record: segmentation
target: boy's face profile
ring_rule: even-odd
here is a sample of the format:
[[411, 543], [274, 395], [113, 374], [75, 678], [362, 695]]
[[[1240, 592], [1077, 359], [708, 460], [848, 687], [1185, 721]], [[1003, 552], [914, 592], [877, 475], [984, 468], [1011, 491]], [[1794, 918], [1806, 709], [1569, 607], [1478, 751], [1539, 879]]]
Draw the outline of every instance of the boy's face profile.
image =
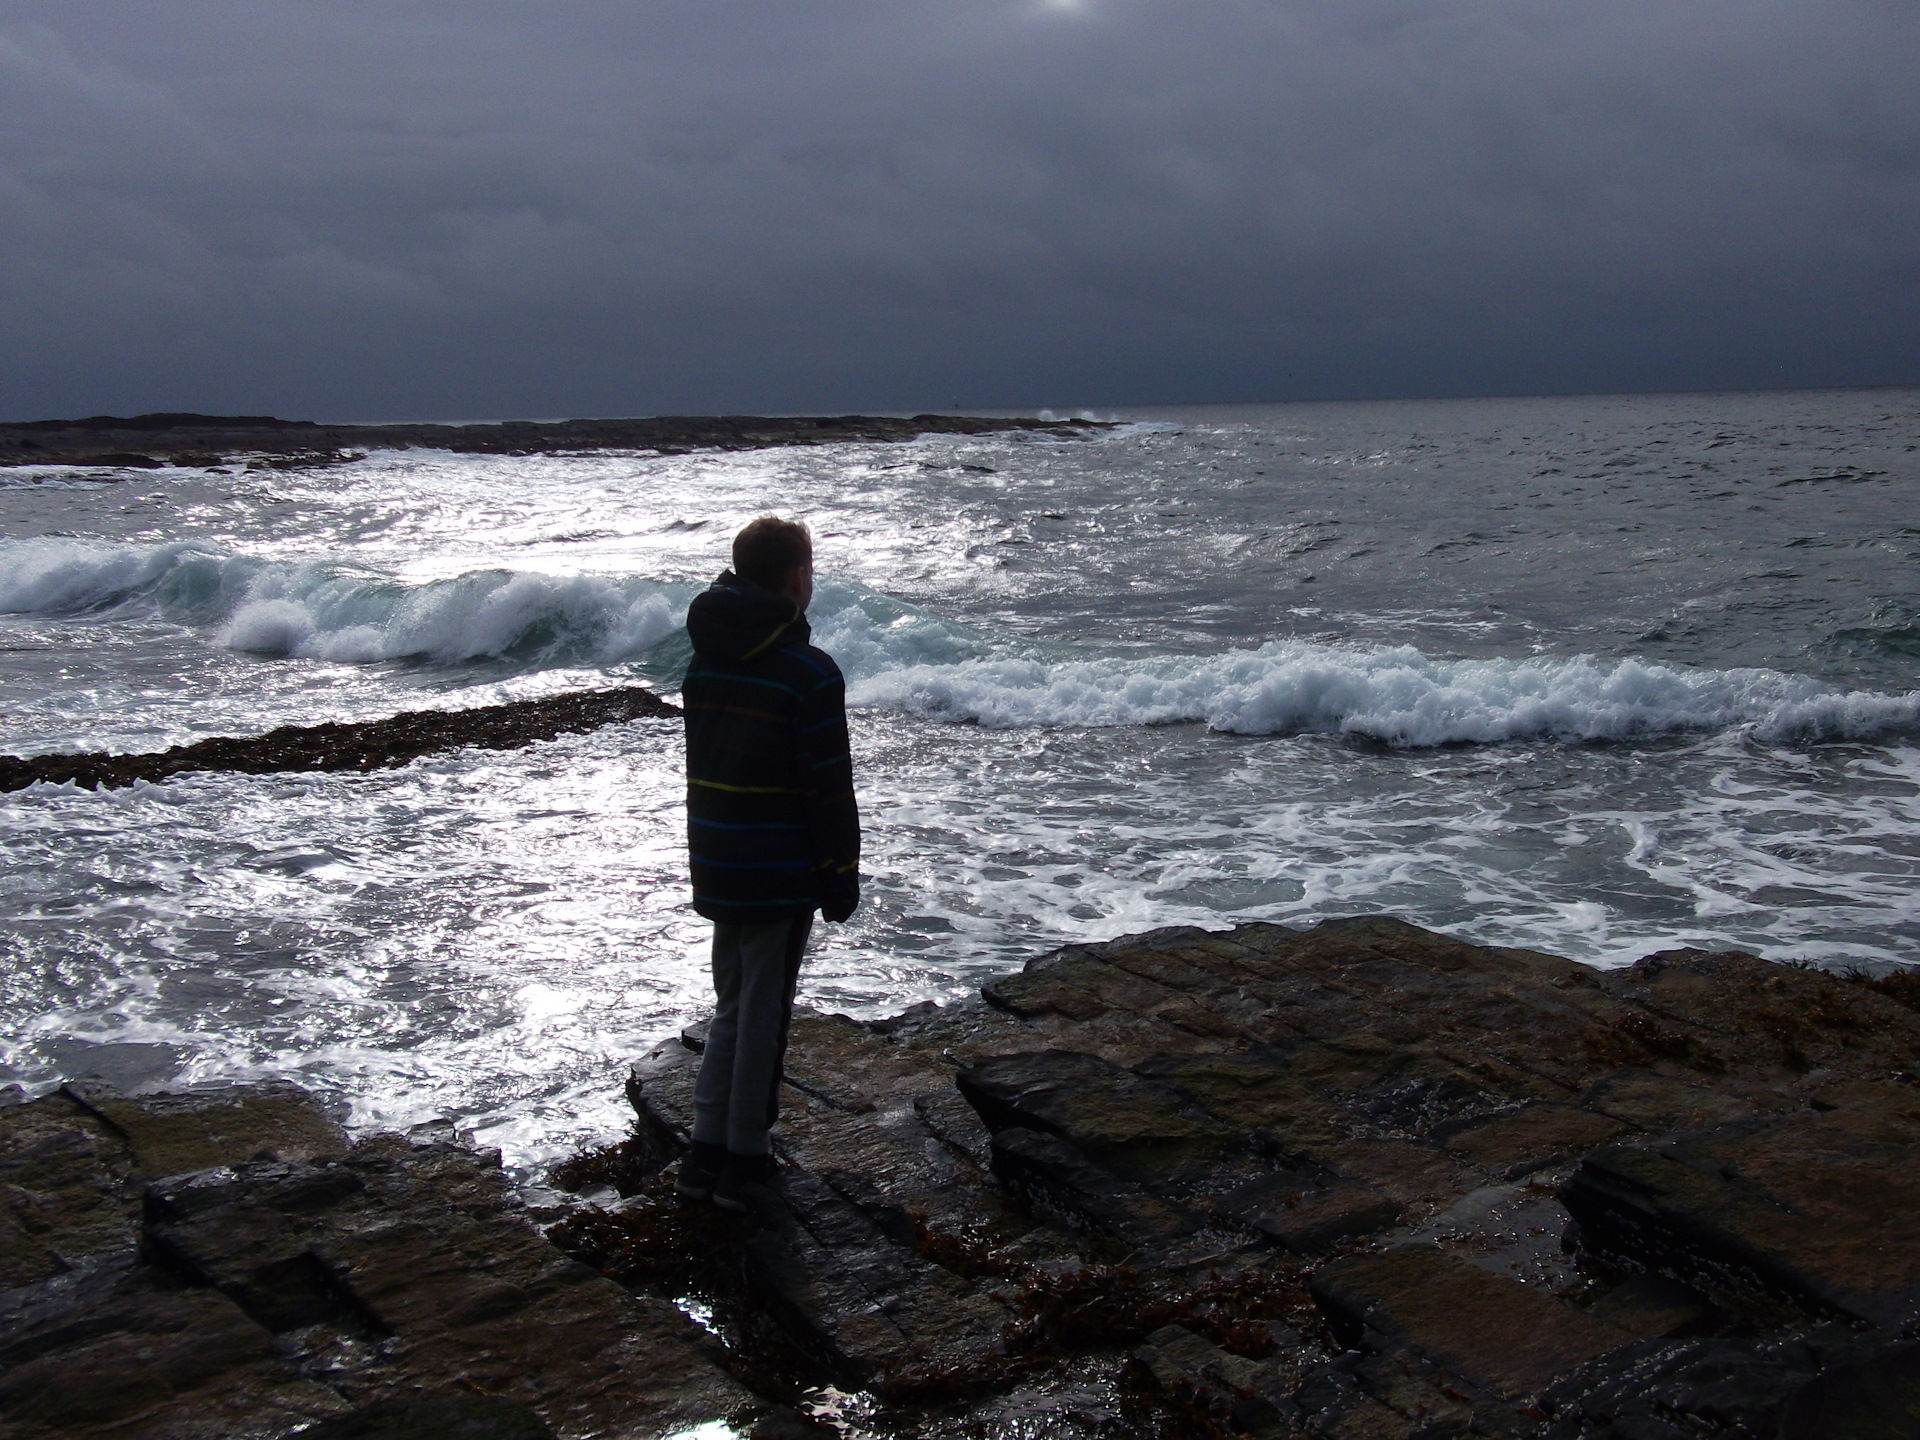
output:
[[790, 570], [786, 587], [781, 592], [796, 604], [803, 613], [808, 609], [813, 593], [813, 566], [810, 560]]

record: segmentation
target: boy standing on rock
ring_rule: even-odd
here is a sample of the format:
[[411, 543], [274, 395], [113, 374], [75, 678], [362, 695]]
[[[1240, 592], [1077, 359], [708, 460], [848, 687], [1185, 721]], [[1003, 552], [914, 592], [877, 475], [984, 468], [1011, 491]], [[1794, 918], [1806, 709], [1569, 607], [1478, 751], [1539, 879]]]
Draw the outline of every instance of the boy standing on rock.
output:
[[690, 864], [695, 910], [714, 923], [712, 970], [717, 1002], [696, 1084], [692, 1149], [679, 1170], [678, 1193], [736, 1211], [746, 1209], [744, 1191], [772, 1174], [770, 1142], [799, 967], [816, 909], [830, 922], [845, 921], [858, 904], [859, 823], [853, 789], [842, 674], [829, 656], [812, 645], [805, 614], [813, 589], [811, 537], [804, 525], [766, 515], [749, 523], [732, 541], [732, 566], [691, 603], [686, 624], [695, 651], [683, 687], [687, 763]]

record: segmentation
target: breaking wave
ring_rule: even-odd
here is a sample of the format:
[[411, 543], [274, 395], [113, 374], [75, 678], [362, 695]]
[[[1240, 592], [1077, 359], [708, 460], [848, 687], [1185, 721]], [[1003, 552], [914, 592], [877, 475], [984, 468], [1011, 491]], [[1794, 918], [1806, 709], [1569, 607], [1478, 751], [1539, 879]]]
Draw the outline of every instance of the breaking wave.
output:
[[637, 658], [675, 633], [683, 624], [686, 599], [692, 588], [644, 581], [489, 569], [416, 585], [333, 563], [269, 561], [185, 543], [148, 547], [38, 540], [0, 544], [0, 613], [75, 616], [144, 613], [181, 624], [210, 628], [218, 643], [233, 650], [267, 656], [312, 658], [359, 664], [411, 659], [446, 663], [500, 657], [531, 668], [575, 664], [612, 664]]
[[1047, 660], [1011, 658], [911, 665], [857, 677], [849, 692], [855, 703], [992, 726], [1093, 726], [1203, 722], [1220, 731], [1247, 734], [1314, 732], [1351, 734], [1406, 748], [1522, 739], [1621, 740], [1744, 726], [1771, 743], [1863, 738], [1920, 724], [1920, 693], [1840, 692], [1809, 678], [1760, 669], [1688, 670], [1629, 659], [1606, 663], [1586, 656], [1436, 660], [1411, 647], [1369, 648], [1274, 642], [1215, 656]]
[[[846, 668], [853, 705], [994, 727], [1119, 726], [1195, 722], [1238, 734], [1336, 733], [1408, 747], [1527, 739], [1622, 740], [1743, 727], [1770, 744], [1868, 738], [1920, 726], [1920, 692], [1841, 691], [1816, 679], [1763, 669], [1689, 669], [1630, 659], [1552, 656], [1435, 659], [1416, 649], [1280, 641], [1211, 655], [1106, 653], [995, 636], [858, 587], [823, 583], [812, 614], [818, 639]], [[414, 585], [335, 563], [271, 561], [185, 543], [145, 547], [62, 540], [0, 542], [0, 612], [75, 616], [149, 613], [203, 630], [237, 652], [350, 662], [506, 660], [526, 669], [641, 662], [665, 680], [684, 650], [684, 609], [698, 585], [627, 577], [569, 576], [491, 569]]]

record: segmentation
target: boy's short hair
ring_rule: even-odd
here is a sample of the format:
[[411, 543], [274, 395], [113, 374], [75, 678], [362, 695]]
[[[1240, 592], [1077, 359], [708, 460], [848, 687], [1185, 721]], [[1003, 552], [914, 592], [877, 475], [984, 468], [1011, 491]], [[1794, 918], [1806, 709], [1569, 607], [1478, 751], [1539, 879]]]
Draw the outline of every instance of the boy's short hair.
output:
[[732, 541], [732, 568], [738, 577], [768, 589], [780, 589], [793, 569], [812, 562], [812, 546], [810, 533], [804, 524], [768, 515], [751, 520]]

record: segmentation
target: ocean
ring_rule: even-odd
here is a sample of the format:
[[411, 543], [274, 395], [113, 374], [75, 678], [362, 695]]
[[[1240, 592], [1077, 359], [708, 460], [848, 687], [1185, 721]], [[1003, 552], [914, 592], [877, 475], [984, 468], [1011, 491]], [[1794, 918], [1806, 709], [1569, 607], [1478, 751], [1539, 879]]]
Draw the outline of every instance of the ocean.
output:
[[[503, 457], [380, 451], [334, 469], [0, 470], [0, 751], [150, 750], [203, 737], [645, 681], [671, 695], [686, 662], [685, 605], [724, 566], [733, 530], [766, 510], [804, 518], [817, 538], [816, 638], [846, 669], [866, 841], [866, 899], [850, 924], [817, 928], [801, 999], [861, 1017], [959, 997], [1050, 947], [1159, 927], [1388, 913], [1474, 941], [1536, 948], [1611, 967], [1672, 946], [1740, 947], [1777, 960], [1879, 969], [1920, 962], [1920, 390], [1124, 409], [1090, 439], [1014, 434], [712, 454]], [[132, 1087], [286, 1075], [337, 1100], [360, 1129], [451, 1117], [523, 1172], [624, 1129], [623, 1064], [706, 1008], [705, 925], [687, 907], [677, 724], [648, 720], [508, 752], [454, 752], [374, 775], [200, 775], [101, 793], [44, 785], [0, 797], [1, 1080], [37, 1092], [84, 1074]]]

